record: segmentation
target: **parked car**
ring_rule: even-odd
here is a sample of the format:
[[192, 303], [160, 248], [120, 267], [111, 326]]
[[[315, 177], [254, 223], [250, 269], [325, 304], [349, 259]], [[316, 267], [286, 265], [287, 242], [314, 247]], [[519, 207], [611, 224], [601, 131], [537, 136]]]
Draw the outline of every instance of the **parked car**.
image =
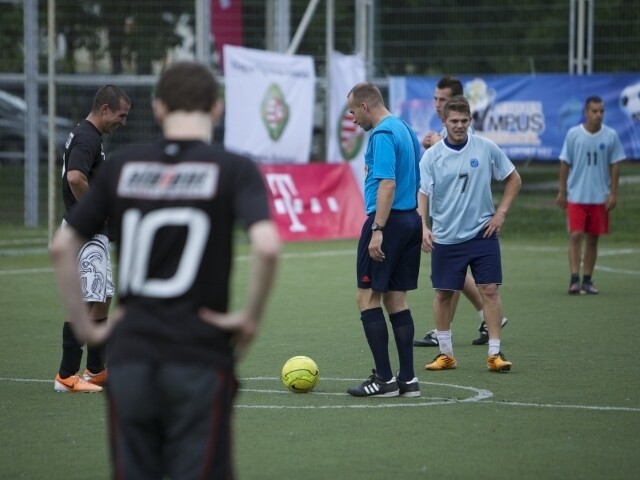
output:
[[[0, 89], [0, 163], [22, 163], [24, 159], [24, 148], [27, 105], [23, 99]], [[56, 156], [59, 160], [62, 155], [65, 142], [71, 130], [76, 124], [70, 119], [62, 117], [55, 117], [55, 136]], [[47, 114], [39, 113], [38, 118], [38, 149], [40, 162], [46, 162], [48, 157], [49, 122]]]

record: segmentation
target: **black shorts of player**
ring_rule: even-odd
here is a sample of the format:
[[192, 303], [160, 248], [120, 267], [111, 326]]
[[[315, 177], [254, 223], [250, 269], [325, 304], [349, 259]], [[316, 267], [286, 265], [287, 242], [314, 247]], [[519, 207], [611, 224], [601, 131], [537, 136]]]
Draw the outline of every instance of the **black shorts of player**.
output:
[[175, 478], [229, 479], [233, 477], [231, 434], [231, 418], [233, 399], [237, 390], [237, 380], [231, 371], [217, 369], [205, 364], [177, 364], [126, 363], [110, 366], [107, 391], [109, 407], [110, 439], [114, 478], [148, 479]]
[[491, 237], [483, 238], [484, 230], [481, 230], [477, 236], [467, 241], [455, 244], [444, 244], [434, 243], [434, 248], [431, 254], [431, 277], [433, 289], [442, 290], [454, 290], [459, 291], [463, 290], [467, 270], [469, 267], [476, 284], [481, 285], [502, 283], [501, 257], [498, 237], [494, 233]]
[[377, 292], [398, 291], [408, 291], [417, 289], [420, 264], [422, 233], [422, 225], [421, 220], [416, 210], [400, 211], [392, 210], [384, 227], [382, 249], [386, 258], [381, 262], [377, 262], [370, 258], [368, 248], [372, 234], [371, 228], [375, 215], [370, 215], [364, 223], [359, 241], [357, 253], [357, 286], [361, 289], [372, 289]]

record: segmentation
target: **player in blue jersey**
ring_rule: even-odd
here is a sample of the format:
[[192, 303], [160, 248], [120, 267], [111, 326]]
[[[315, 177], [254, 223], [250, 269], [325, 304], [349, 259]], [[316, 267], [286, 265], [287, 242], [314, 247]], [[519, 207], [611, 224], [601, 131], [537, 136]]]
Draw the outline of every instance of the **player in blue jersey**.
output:
[[[483, 299], [484, 317], [488, 327], [488, 352], [487, 367], [492, 371], [502, 372], [510, 371], [512, 364], [502, 355], [500, 337], [502, 310], [498, 287], [502, 282], [501, 260], [498, 236], [510, 207], [521, 187], [521, 179], [513, 164], [497, 145], [490, 140], [468, 133], [471, 116], [469, 102], [462, 96], [454, 96], [447, 101], [442, 115], [447, 132], [445, 139], [427, 150], [420, 161], [420, 176], [419, 211], [423, 219], [423, 250], [431, 252], [432, 285], [435, 290], [434, 313], [440, 352], [433, 361], [424, 367], [428, 370], [444, 370], [456, 367], [451, 338], [451, 305], [454, 292], [462, 290], [469, 267]], [[504, 193], [498, 207], [494, 207], [491, 186], [492, 178], [505, 182]], [[433, 223], [429, 229], [429, 217]]]
[[[366, 81], [354, 86], [347, 96], [349, 109], [356, 124], [369, 133], [369, 140], [365, 155], [365, 174], [364, 197], [367, 218], [363, 225], [357, 251], [357, 302], [364, 331], [374, 360], [375, 368], [372, 375], [360, 385], [348, 389], [349, 394], [359, 397], [391, 397], [395, 396], [416, 397], [420, 395], [418, 380], [414, 375], [413, 352], [414, 322], [407, 303], [406, 292], [417, 288], [420, 262], [422, 233], [421, 221], [417, 212], [417, 193], [419, 186], [419, 172], [420, 146], [416, 135], [406, 123], [388, 111], [378, 88]], [[396, 377], [391, 367], [388, 349], [389, 334], [382, 304], [388, 313], [399, 358], [399, 369]]]
[[[471, 342], [474, 345], [485, 345], [488, 341], [488, 331], [484, 316], [482, 298], [473, 278], [470, 274], [467, 274], [462, 292], [471, 303], [477, 312], [480, 318], [479, 333], [479, 337]], [[442, 119], [444, 106], [449, 98], [456, 95], [463, 95], [463, 87], [461, 82], [456, 78], [445, 76], [439, 80], [434, 92], [434, 104], [438, 117]], [[425, 134], [421, 142], [423, 147], [427, 149], [439, 142], [446, 136], [446, 128], [443, 128], [440, 132], [430, 131]], [[419, 347], [423, 347], [438, 346], [437, 334], [435, 329], [427, 332], [423, 338], [414, 341], [414, 346]], [[452, 310], [451, 314], [453, 320], [460, 297], [460, 292], [455, 292], [452, 301]], [[468, 133], [474, 133], [473, 125], [469, 125]], [[503, 318], [501, 324], [503, 326], [507, 324], [507, 319]]]
[[[178, 62], [165, 69], [156, 86], [153, 113], [163, 129], [163, 137], [145, 145], [130, 146], [115, 154], [101, 169], [92, 188], [67, 215], [68, 226], [57, 233], [52, 244], [57, 280], [77, 333], [89, 343], [101, 342], [110, 334], [107, 354], [109, 373], [107, 392], [113, 477], [137, 479], [166, 478], [233, 479], [231, 414], [238, 385], [235, 375], [235, 364], [255, 337], [273, 283], [279, 248], [277, 229], [270, 217], [266, 187], [259, 169], [251, 159], [230, 153], [210, 143], [217, 113], [217, 82], [208, 67], [192, 62]], [[89, 237], [101, 228], [107, 217], [114, 231], [119, 255], [119, 321], [94, 324], [82, 302], [75, 257], [82, 238]], [[245, 229], [252, 247], [246, 301], [241, 310], [229, 312], [230, 277], [233, 263], [233, 237], [238, 225]]]
[[[571, 276], [568, 294], [597, 294], [598, 290], [593, 283], [592, 278], [598, 252], [598, 241], [600, 236], [609, 233], [609, 211], [616, 206], [618, 189], [620, 162], [626, 158], [618, 135], [614, 130], [603, 124], [604, 104], [600, 97], [592, 96], [585, 101], [585, 120], [583, 124], [571, 128], [566, 135], [560, 156], [559, 190], [557, 197], [557, 205], [566, 210], [569, 235], [568, 256]], [[583, 270], [582, 285], [579, 278], [581, 262]], [[581, 252], [584, 242], [584, 253]]]

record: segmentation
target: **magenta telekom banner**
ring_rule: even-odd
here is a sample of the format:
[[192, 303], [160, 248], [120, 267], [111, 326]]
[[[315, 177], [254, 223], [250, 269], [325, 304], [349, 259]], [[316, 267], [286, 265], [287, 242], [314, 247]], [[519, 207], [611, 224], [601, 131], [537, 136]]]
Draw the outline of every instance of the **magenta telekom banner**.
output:
[[271, 165], [259, 165], [271, 193], [271, 210], [274, 219], [277, 223], [280, 235], [283, 241], [292, 241], [358, 238], [365, 218], [362, 194], [354, 178], [350, 167], [347, 163], [337, 164]]
[[211, 31], [218, 56], [220, 66], [224, 66], [223, 53], [223, 45], [230, 45], [241, 46], [243, 42], [242, 11], [242, 0], [211, 0]]

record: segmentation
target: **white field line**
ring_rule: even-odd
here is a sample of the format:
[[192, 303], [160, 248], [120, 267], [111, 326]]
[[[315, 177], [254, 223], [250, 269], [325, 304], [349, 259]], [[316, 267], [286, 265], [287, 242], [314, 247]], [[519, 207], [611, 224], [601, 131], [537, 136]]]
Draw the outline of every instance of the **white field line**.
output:
[[[349, 403], [337, 406], [334, 399], [331, 405], [278, 405], [273, 403], [255, 404], [249, 404], [238, 402], [234, 407], [248, 409], [341, 409], [429, 407], [440, 405], [448, 405], [468, 403], [487, 403], [498, 405], [521, 407], [567, 409], [612, 412], [640, 412], [640, 407], [626, 407], [568, 404], [544, 404], [528, 402], [515, 402], [491, 400], [493, 393], [485, 389], [461, 385], [420, 381], [422, 386], [441, 387], [458, 389], [474, 394], [466, 398], [426, 396], [413, 398], [409, 401], [391, 399], [386, 404], [384, 399], [359, 399], [351, 397], [345, 393], [316, 391], [306, 394], [294, 394], [287, 391], [283, 387], [277, 390], [265, 388], [241, 388], [239, 392], [254, 393], [260, 393], [266, 395], [299, 395], [344, 397]], [[0, 377], [0, 381], [24, 383], [53, 383], [53, 380]], [[239, 379], [241, 382], [254, 381], [267, 381], [280, 382], [278, 377], [247, 377]], [[334, 378], [322, 378], [323, 382], [358, 382], [362, 379]]]
[[610, 273], [618, 273], [628, 275], [636, 276], [640, 276], [640, 271], [629, 270], [625, 269], [620, 269], [608, 267], [600, 266], [596, 265], [594, 270], [602, 271]]
[[4, 248], [0, 249], [0, 257], [20, 257], [30, 255], [44, 255], [48, 253], [48, 247], [32, 247], [30, 248]]
[[628, 255], [640, 252], [640, 249], [617, 249], [615, 250], [604, 250], [600, 252], [599, 250], [598, 255], [598, 257], [614, 256], [619, 255]]
[[[285, 253], [281, 255], [282, 259], [303, 259], [327, 257], [343, 256], [350, 255], [355, 256], [355, 250], [336, 250], [332, 251], [307, 252], [293, 253]], [[53, 267], [44, 267], [42, 268], [20, 269], [0, 270], [0, 276], [7, 275], [15, 275], [39, 273], [49, 273], [53, 272]], [[238, 255], [234, 260], [243, 262], [248, 261], [251, 257], [248, 255]], [[0, 258], [2, 255], [3, 250], [0, 250]], [[43, 253], [47, 252], [43, 249]]]
[[0, 240], [0, 247], [9, 246], [35, 245], [46, 245], [49, 241], [45, 238], [26, 238], [24, 239], [10, 239]]
[[4, 270], [0, 270], [0, 276], [17, 275], [31, 274], [52, 273], [54, 269], [50, 267], [48, 268], [40, 268], [24, 269]]
[[[47, 241], [37, 240], [32, 241], [26, 240], [21, 241], [15, 240], [4, 241], [0, 240], [0, 256], [24, 253], [24, 254], [41, 253], [47, 253]], [[354, 247], [350, 249], [309, 252], [290, 253], [282, 254], [286, 258], [303, 258], [333, 256], [337, 256], [349, 254], [355, 254], [356, 245], [354, 240]], [[560, 246], [539, 246], [501, 245], [501, 248], [507, 250], [513, 250], [544, 253], [555, 252], [565, 252], [568, 247]], [[632, 248], [625, 248], [623, 249], [603, 249], [599, 252], [599, 256], [604, 256], [630, 254], [640, 252], [640, 249]], [[1, 248], [5, 246], [14, 246], [22, 244], [42, 244], [43, 246], [39, 248], [30, 248], [26, 249], [18, 248]]]
[[[349, 249], [309, 252], [287, 253], [282, 254], [281, 258], [284, 260], [293, 259], [302, 259], [347, 256], [355, 256], [355, 248]], [[0, 270], [0, 276], [29, 274], [50, 273], [54, 271], [51, 267], [45, 268], [18, 269]], [[503, 245], [502, 249], [516, 249], [519, 251], [523, 251], [544, 253], [555, 252], [564, 252], [566, 248], [554, 247], [522, 246], [504, 247]], [[615, 256], [620, 255], [630, 255], [640, 253], [640, 249], [624, 248], [626, 249], [618, 249], [600, 250], [599, 257]], [[615, 269], [596, 265], [596, 269], [612, 273], [618, 273], [632, 275], [640, 275], [639, 271], [619, 269]], [[246, 261], [250, 259], [250, 255], [240, 255], [236, 257], [236, 261]], [[0, 259], [6, 250], [0, 249]], [[42, 253], [46, 253], [47, 249], [42, 249]]]

